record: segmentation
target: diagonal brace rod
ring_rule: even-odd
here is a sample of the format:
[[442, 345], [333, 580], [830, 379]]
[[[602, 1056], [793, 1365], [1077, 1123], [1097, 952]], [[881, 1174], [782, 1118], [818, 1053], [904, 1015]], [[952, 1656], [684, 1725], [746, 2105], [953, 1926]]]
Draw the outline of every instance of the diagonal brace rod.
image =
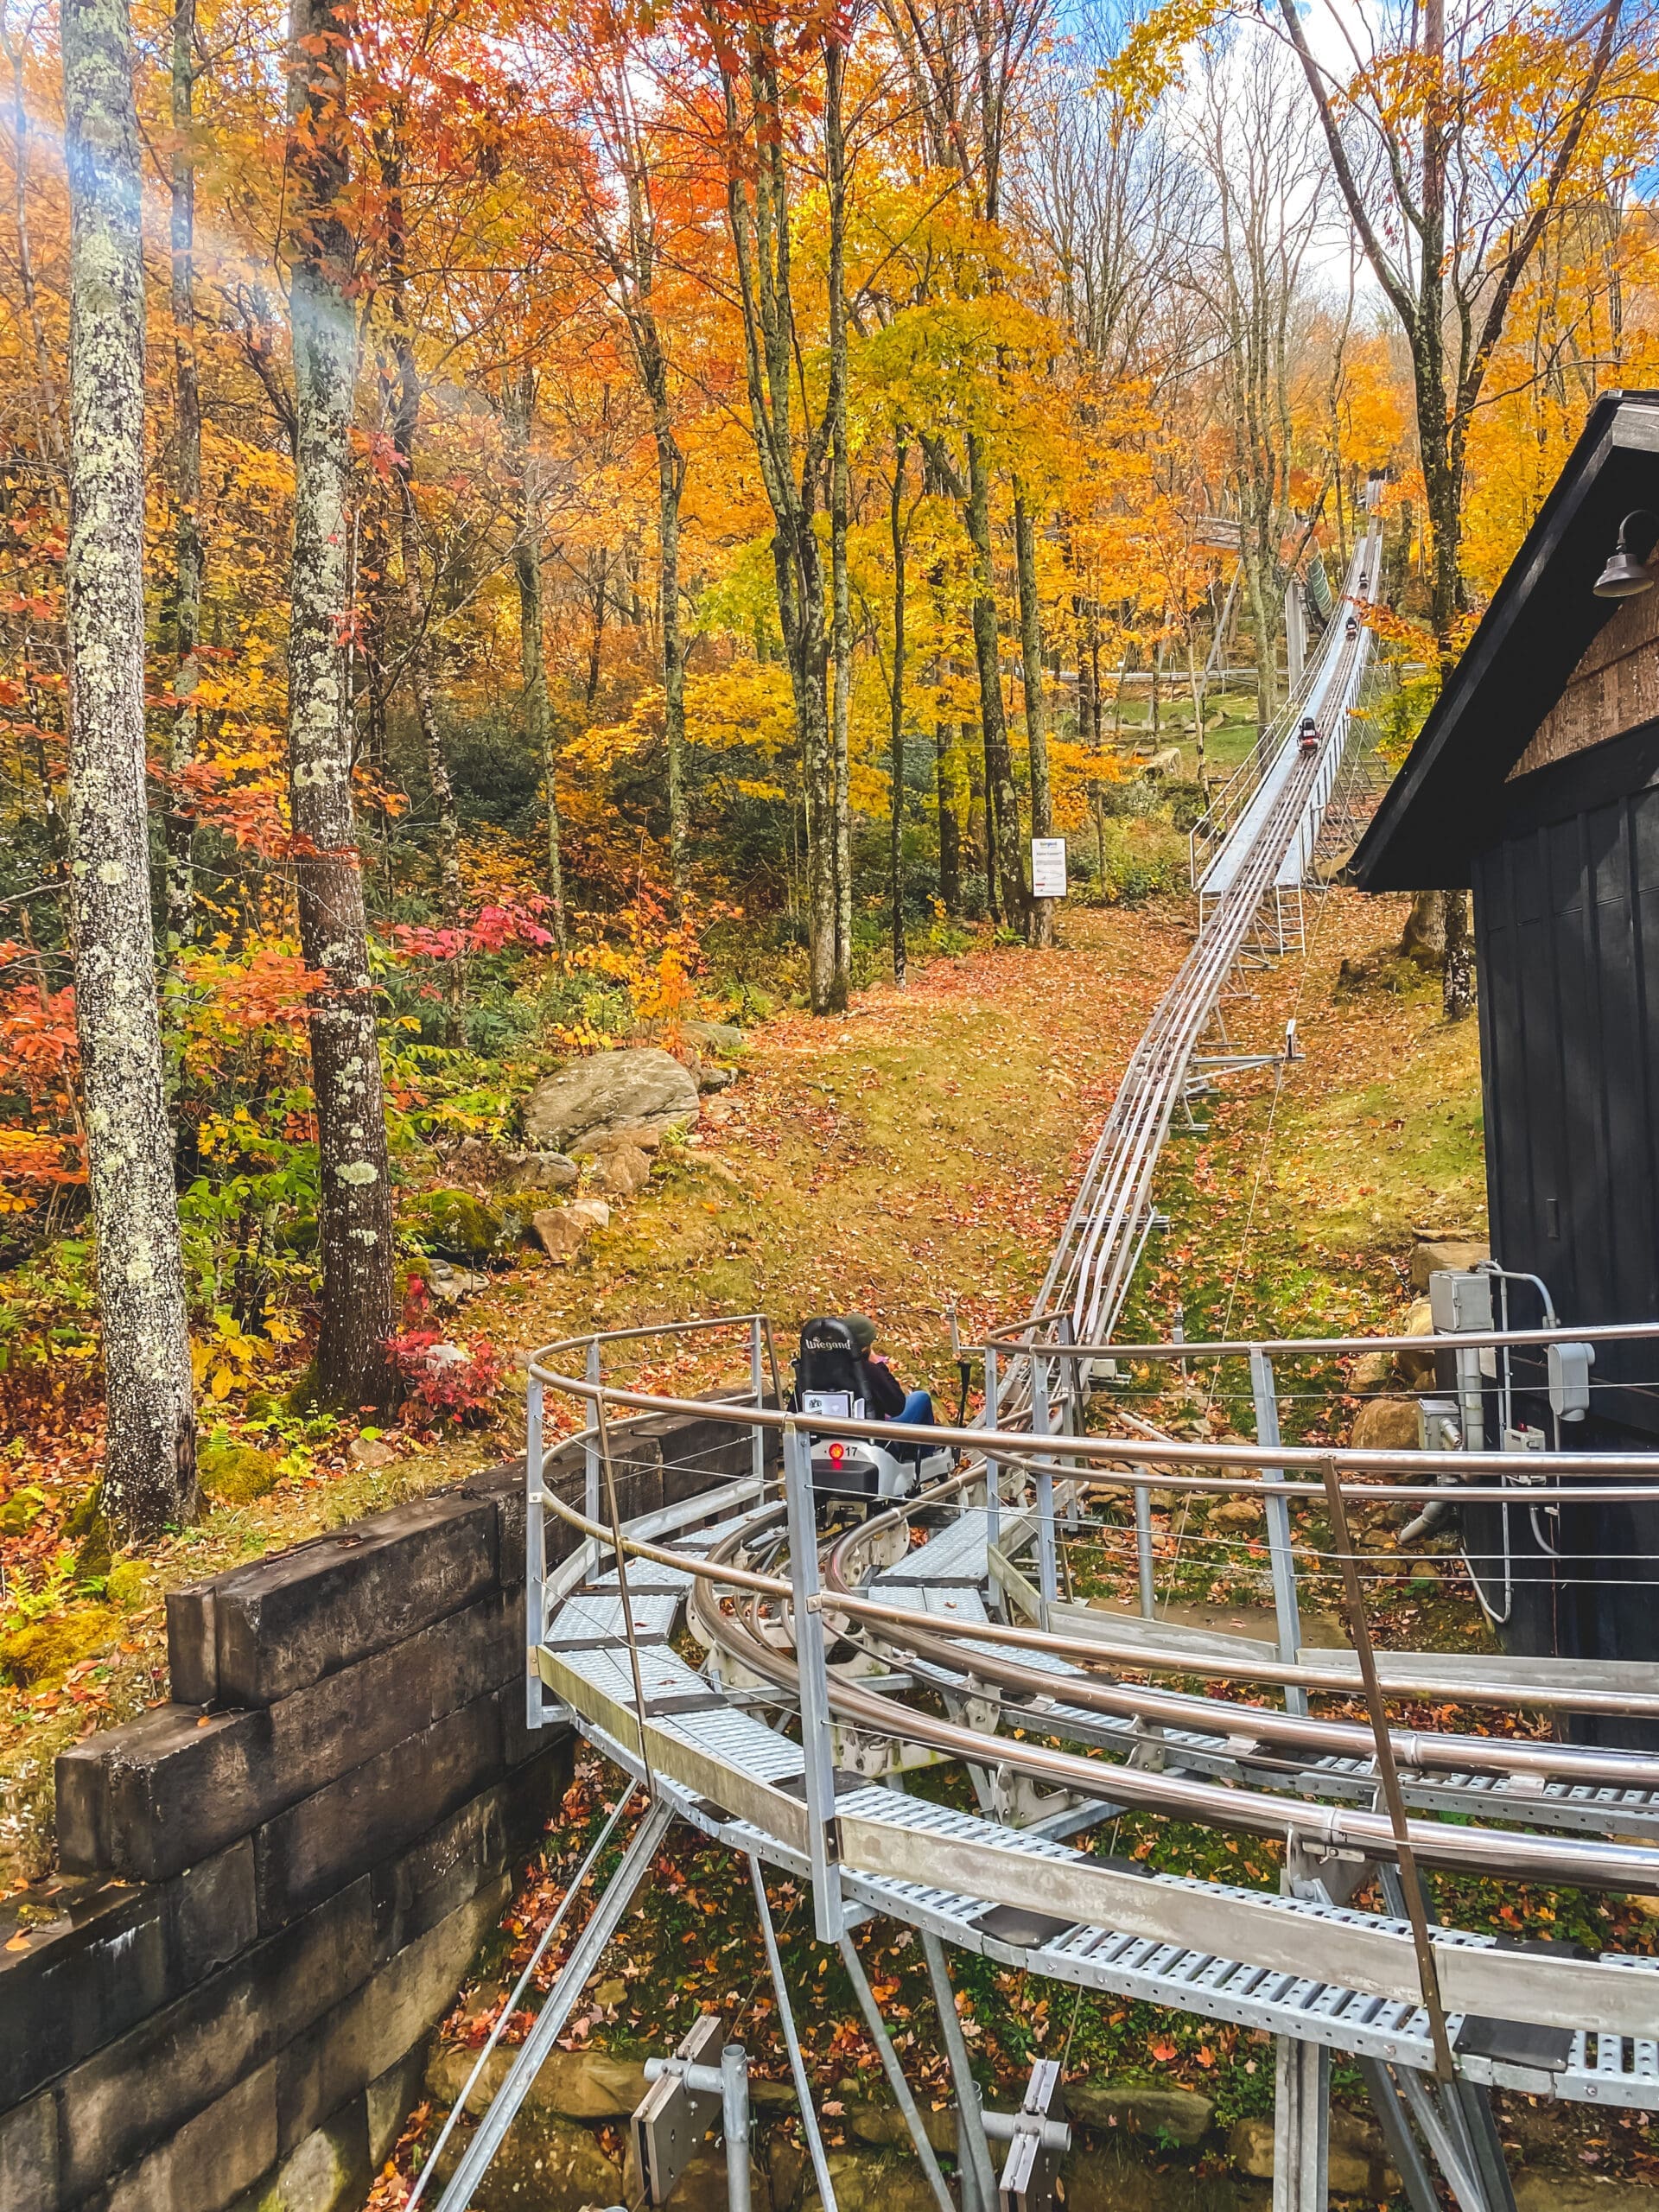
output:
[[930, 2187], [942, 2212], [957, 2212], [946, 2184], [920, 2113], [888, 2033], [850, 1933], [844, 1932], [838, 1942], [842, 1957], [861, 2009]]
[[607, 1888], [594, 1909], [532, 2027], [463, 2154], [439, 2204], [438, 2212], [461, 2212], [469, 2204], [516, 2114], [615, 1930], [626, 1915], [674, 1815], [671, 1806], [655, 1803], [647, 1812]]

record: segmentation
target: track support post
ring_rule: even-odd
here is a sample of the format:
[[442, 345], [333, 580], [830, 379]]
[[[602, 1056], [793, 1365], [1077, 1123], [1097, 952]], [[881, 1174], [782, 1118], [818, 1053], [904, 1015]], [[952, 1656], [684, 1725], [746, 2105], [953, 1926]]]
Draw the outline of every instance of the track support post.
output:
[[[587, 1404], [587, 1432], [584, 1447], [584, 1513], [589, 1522], [601, 1520], [601, 1491], [599, 1390], [601, 1381], [601, 1351], [596, 1337], [588, 1344], [584, 1376], [591, 1393]], [[599, 1538], [584, 1539], [591, 1549], [591, 1569], [597, 1569], [601, 1551]]]
[[[1045, 1632], [1051, 1627], [1051, 1611], [1058, 1597], [1058, 1573], [1054, 1508], [1053, 1461], [1048, 1454], [1041, 1454], [1034, 1461], [1034, 1481], [1038, 1521], [1039, 1623]], [[1046, 1438], [1052, 1433], [1047, 1363], [1029, 1352], [1032, 1433], [1033, 1436]]]
[[[750, 1319], [750, 1379], [754, 1404], [758, 1412], [765, 1408], [765, 1364], [761, 1316], [756, 1314]], [[752, 1430], [752, 1475], [757, 1485], [763, 1489], [766, 1468], [765, 1427], [757, 1420]]]
[[835, 1792], [828, 1687], [825, 1624], [816, 1604], [820, 1590], [810, 1440], [791, 1421], [784, 1431], [785, 1497], [790, 1550], [789, 1574], [798, 1670], [800, 1713], [815, 1929], [820, 1942], [838, 1942], [845, 1923], [836, 1843]]
[[526, 1557], [525, 1621], [527, 1634], [526, 1726], [534, 1731], [544, 1726], [544, 1693], [539, 1666], [540, 1644], [544, 1630], [545, 1533], [542, 1500], [544, 1459], [543, 1436], [543, 1384], [532, 1374], [527, 1389], [525, 1474], [526, 1502], [525, 1541]]
[[1325, 2046], [1282, 2036], [1276, 2040], [1274, 2164], [1272, 2212], [1325, 2212], [1328, 2202], [1330, 2054]]
[[[1300, 1639], [1300, 1618], [1291, 1525], [1287, 1502], [1281, 1495], [1270, 1494], [1265, 1501], [1270, 1565], [1277, 1628], [1278, 1656], [1283, 1664], [1297, 1664]], [[1274, 1375], [1270, 1357], [1260, 1347], [1252, 1344], [1249, 1356], [1257, 1441], [1267, 1447], [1277, 1446], [1281, 1441]], [[1287, 1711], [1305, 1716], [1308, 1709], [1306, 1692], [1293, 1684], [1286, 1689]], [[1282, 1470], [1271, 1470], [1272, 1478], [1281, 1478]]]
[[[989, 1550], [1000, 1549], [1000, 1480], [998, 1463], [994, 1453], [987, 1450], [984, 1461], [987, 1543]], [[995, 1433], [999, 1426], [1000, 1393], [998, 1356], [995, 1345], [987, 1344], [984, 1352], [984, 1396], [982, 1419], [986, 1431]], [[993, 1610], [1001, 1617], [1005, 1610], [1001, 1585], [992, 1576], [990, 1595]]]
[[944, 2040], [957, 2092], [958, 2133], [958, 2165], [963, 2170], [963, 2197], [972, 2195], [982, 2212], [993, 2212], [998, 2202], [997, 2177], [992, 2163], [979, 2094], [956, 2007], [955, 1993], [942, 1941], [930, 1929], [923, 1928], [921, 1937]]
[[1151, 1518], [1150, 1478], [1135, 1480], [1133, 1489], [1140, 1611], [1142, 1618], [1149, 1621], [1154, 1618], [1155, 1602], [1154, 1565]]

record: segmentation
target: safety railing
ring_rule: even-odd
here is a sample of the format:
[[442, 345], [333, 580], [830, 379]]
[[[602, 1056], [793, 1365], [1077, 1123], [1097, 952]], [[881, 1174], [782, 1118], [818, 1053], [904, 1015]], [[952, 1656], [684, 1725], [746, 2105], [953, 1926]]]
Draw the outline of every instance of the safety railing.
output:
[[[1659, 1687], [1641, 1667], [1521, 1664], [1490, 1655], [1378, 1652], [1348, 1511], [1357, 1503], [1441, 1498], [1449, 1477], [1463, 1503], [1501, 1503], [1523, 1478], [1533, 1502], [1659, 1505], [1659, 1462], [1637, 1452], [1510, 1450], [1344, 1447], [1280, 1433], [1281, 1372], [1294, 1359], [1394, 1351], [1457, 1360], [1522, 1358], [1659, 1340], [1659, 1326], [1454, 1330], [1432, 1335], [1127, 1345], [1077, 1341], [1066, 1313], [995, 1331], [983, 1346], [990, 1398], [977, 1426], [796, 1414], [784, 1401], [764, 1315], [711, 1317], [684, 1333], [714, 1359], [747, 1350], [747, 1382], [696, 1395], [615, 1371], [625, 1349], [679, 1334], [671, 1326], [569, 1339], [531, 1355], [528, 1519], [557, 1514], [582, 1548], [531, 1589], [532, 1720], [550, 1688], [658, 1805], [732, 1821], [732, 1840], [808, 1875], [818, 1937], [839, 1942], [875, 1884], [886, 1910], [902, 1910], [910, 1887], [985, 1898], [1141, 1935], [1195, 1962], [1215, 1952], [1224, 1919], [1234, 1960], [1274, 1960], [1331, 1989], [1361, 2040], [1379, 1996], [1404, 1995], [1421, 2022], [1408, 2063], [1460, 2079], [1452, 2038], [1470, 2014], [1640, 2039], [1659, 2018], [1659, 1980], [1639, 1959], [1522, 1960], [1432, 1920], [1425, 1872], [1624, 1891], [1659, 1889], [1659, 1757], [1535, 1738], [1520, 1717], [1536, 1711], [1659, 1719]], [[1281, 1901], [1191, 1875], [1143, 1886], [1084, 1854], [928, 1813], [916, 1827], [898, 1792], [861, 1793], [847, 1775], [874, 1745], [891, 1760], [944, 1759], [1077, 1811], [1076, 1827], [1134, 1812], [1278, 1840], [1303, 1897], [1338, 1863], [1377, 1867], [1388, 1912], [1287, 1920]], [[1131, 1493], [1139, 1543], [1154, 1487], [1185, 1497], [1250, 1495], [1268, 1510], [1276, 1634], [1271, 1643], [1204, 1637], [1061, 1601], [1057, 1572], [1068, 1528], [1101, 1495]], [[1255, 1438], [1174, 1438], [1120, 1408], [1116, 1433], [1091, 1433], [1101, 1359], [1135, 1368], [1242, 1362], [1256, 1419]], [[617, 1509], [616, 1447], [632, 1418], [707, 1421], [747, 1439], [741, 1477], [626, 1524]], [[814, 1443], [831, 1439], [956, 1451], [950, 1478], [850, 1527], [823, 1529], [812, 1482]], [[1324, 1516], [1350, 1641], [1342, 1651], [1307, 1650], [1300, 1637], [1296, 1525], [1313, 1509]], [[539, 1433], [550, 1391], [584, 1410], [579, 1447], [599, 1463], [579, 1506], [545, 1482]], [[696, 1676], [661, 1641], [643, 1644], [645, 1608], [677, 1605], [684, 1592], [692, 1637], [720, 1661]], [[548, 1637], [550, 1610], [596, 1604], [613, 1590], [610, 1637]], [[1440, 1726], [1401, 1726], [1399, 1700], [1438, 1708]], [[1011, 1374], [1023, 1383], [1020, 1426], [1001, 1418]], [[916, 1520], [943, 1524], [914, 1550]], [[1158, 2001], [1185, 2002], [1179, 1974]], [[930, 1586], [925, 1562], [949, 1552]]]

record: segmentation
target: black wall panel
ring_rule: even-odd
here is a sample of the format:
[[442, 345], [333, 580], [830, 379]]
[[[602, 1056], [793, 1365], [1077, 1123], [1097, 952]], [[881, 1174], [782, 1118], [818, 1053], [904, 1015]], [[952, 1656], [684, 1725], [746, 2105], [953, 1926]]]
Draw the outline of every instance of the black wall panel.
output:
[[[1564, 1323], [1659, 1321], [1659, 785], [1644, 781], [1652, 764], [1621, 742], [1590, 756], [1597, 772], [1577, 779], [1550, 769], [1548, 793], [1511, 785], [1509, 833], [1477, 856], [1473, 874], [1490, 1216], [1494, 1256], [1505, 1267], [1541, 1276]], [[1586, 1656], [1659, 1660], [1659, 1507], [1585, 1504], [1550, 1515], [1509, 1510], [1515, 1605], [1506, 1637], [1513, 1648]], [[1594, 1414], [1562, 1440], [1589, 1451], [1659, 1450], [1659, 1347], [1600, 1347], [1592, 1376]], [[1471, 1510], [1466, 1532], [1493, 1596], [1501, 1586], [1504, 1546], [1498, 1509]], [[1609, 793], [1616, 750], [1636, 772], [1634, 789]], [[1651, 1748], [1654, 1731], [1621, 1726], [1611, 1740]], [[1599, 1732], [1582, 1722], [1572, 1732], [1593, 1738]]]

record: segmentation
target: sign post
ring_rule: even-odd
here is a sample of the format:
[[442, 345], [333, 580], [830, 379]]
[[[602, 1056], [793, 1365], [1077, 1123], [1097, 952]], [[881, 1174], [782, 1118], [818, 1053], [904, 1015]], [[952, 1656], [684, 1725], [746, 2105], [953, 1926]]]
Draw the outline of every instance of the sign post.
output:
[[1032, 890], [1033, 898], [1040, 899], [1059, 899], [1068, 895], [1066, 842], [1063, 837], [1032, 838], [1031, 843]]

